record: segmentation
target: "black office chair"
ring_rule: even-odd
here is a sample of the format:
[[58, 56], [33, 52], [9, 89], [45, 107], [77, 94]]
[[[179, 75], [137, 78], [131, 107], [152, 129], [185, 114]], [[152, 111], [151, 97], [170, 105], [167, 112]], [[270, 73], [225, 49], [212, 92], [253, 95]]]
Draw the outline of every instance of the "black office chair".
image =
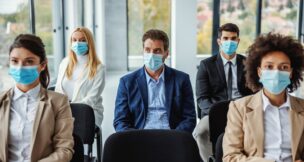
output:
[[222, 146], [224, 133], [222, 133], [218, 138], [216, 143], [215, 150], [215, 162], [222, 162], [223, 154], [223, 150]]
[[215, 149], [218, 138], [225, 130], [225, 129], [227, 122], [227, 115], [230, 101], [229, 100], [227, 101], [221, 101], [214, 104], [210, 107], [209, 116], [209, 126], [210, 140], [212, 144], [212, 149], [213, 155], [209, 158], [209, 162], [213, 162], [216, 160], [214, 156], [216, 154], [216, 150]]
[[47, 88], [47, 90], [54, 91], [55, 91], [55, 86], [51, 86]]
[[202, 113], [201, 108], [200, 110], [198, 103], [196, 106], [197, 112], [197, 116], [200, 120], [202, 117], [201, 111]]
[[132, 130], [130, 131], [120, 132], [112, 134], [105, 142], [103, 157], [103, 162], [121, 162], [125, 161], [130, 162], [199, 162], [200, 158], [198, 148], [196, 143], [191, 134], [184, 132], [180, 131], [168, 130]]
[[84, 156], [84, 160], [87, 161], [96, 161], [96, 158], [91, 154], [93, 153], [92, 148], [94, 142], [94, 138], [96, 138], [97, 154], [97, 162], [101, 162], [102, 143], [101, 138], [102, 134], [101, 133], [101, 129], [97, 126], [95, 124], [94, 110], [88, 105], [79, 103], [71, 103], [70, 106], [71, 106], [72, 114], [75, 119], [74, 124], [74, 133], [79, 136], [82, 140], [84, 144], [88, 144], [88, 149], [87, 156]]
[[84, 162], [84, 152], [83, 143], [81, 139], [78, 135], [74, 134], [73, 135], [74, 141], [74, 145], [73, 150], [74, 148], [74, 153], [71, 161], [69, 162]]

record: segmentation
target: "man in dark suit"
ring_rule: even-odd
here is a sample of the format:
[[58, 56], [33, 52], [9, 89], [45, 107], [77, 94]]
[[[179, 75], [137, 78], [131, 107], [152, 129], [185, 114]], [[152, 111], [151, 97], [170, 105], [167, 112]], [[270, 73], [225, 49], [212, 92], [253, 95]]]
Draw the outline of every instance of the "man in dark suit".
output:
[[236, 25], [231, 23], [228, 23], [221, 26], [218, 31], [218, 38], [217, 42], [220, 47], [220, 53], [211, 57], [201, 61], [197, 74], [196, 85], [196, 91], [197, 103], [201, 111], [201, 115], [202, 119], [196, 127], [194, 134], [199, 146], [201, 156], [205, 162], [212, 153], [212, 146], [210, 142], [209, 131], [209, 119], [208, 115], [210, 106], [215, 103], [221, 101], [225, 100], [229, 100], [241, 97], [247, 95], [251, 94], [251, 91], [245, 87], [245, 82], [244, 67], [243, 63], [245, 59], [245, 57], [236, 53], [236, 50], [240, 41], [239, 34], [239, 29]]
[[196, 125], [196, 117], [193, 94], [189, 76], [188, 74], [176, 70], [165, 65], [164, 62], [168, 55], [169, 40], [167, 34], [163, 31], [152, 29], [145, 33], [142, 39], [144, 51], [144, 66], [136, 71], [122, 77], [120, 80], [116, 99], [115, 108], [114, 127], [117, 132], [134, 129], [172, 129], [184, 131], [191, 133]]

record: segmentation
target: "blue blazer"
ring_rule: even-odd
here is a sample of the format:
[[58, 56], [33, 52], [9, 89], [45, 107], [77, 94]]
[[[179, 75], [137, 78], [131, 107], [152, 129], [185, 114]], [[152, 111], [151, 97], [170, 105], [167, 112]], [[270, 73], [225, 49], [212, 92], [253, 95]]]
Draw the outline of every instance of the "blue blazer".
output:
[[[131, 73], [124, 76], [120, 79], [115, 105], [115, 109], [114, 126], [117, 132], [133, 129], [143, 129], [145, 124], [147, 114], [148, 104], [148, 91], [145, 73], [145, 68], [143, 67], [134, 72]], [[166, 105], [170, 128], [173, 129], [189, 132], [192, 132], [196, 125], [196, 115], [192, 88], [190, 80], [189, 75], [185, 73], [171, 68], [165, 65], [165, 87]]]

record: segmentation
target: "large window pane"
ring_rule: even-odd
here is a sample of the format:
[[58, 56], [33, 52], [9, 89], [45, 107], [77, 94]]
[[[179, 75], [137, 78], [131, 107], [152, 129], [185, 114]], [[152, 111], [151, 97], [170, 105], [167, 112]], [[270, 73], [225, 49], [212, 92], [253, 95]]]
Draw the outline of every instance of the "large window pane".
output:
[[297, 26], [297, 19], [299, 3], [299, 0], [264, 0], [262, 11], [262, 33], [275, 32], [280, 33], [285, 35], [289, 35], [296, 36]]
[[143, 33], [150, 29], [155, 28], [160, 29], [166, 32], [170, 39], [171, 7], [171, 0], [128, 0], [128, 52], [129, 68], [134, 68], [142, 66], [142, 40], [141, 40]]
[[[220, 19], [220, 24], [222, 25], [229, 22], [231, 23], [235, 23], [239, 27], [240, 31], [240, 44], [239, 44], [237, 52], [239, 53], [243, 53], [244, 54], [247, 49], [253, 42], [255, 38], [256, 32], [256, 10], [257, 6], [256, 1], [250, 0], [252, 1], [244, 0], [221, 0], [220, 11], [221, 14]], [[246, 7], [245, 5], [246, 2]]]
[[42, 40], [45, 46], [45, 50], [48, 58], [48, 66], [51, 76], [51, 80], [52, 80], [54, 76], [54, 66], [53, 47], [53, 43], [52, 24], [52, 0], [35, 0], [35, 9], [36, 25], [35, 23], [36, 29], [36, 35], [38, 35]]
[[197, 29], [197, 52], [199, 55], [202, 54], [211, 54], [211, 50], [212, 44], [211, 46], [212, 40], [212, 26], [213, 10], [212, 12], [213, 4], [213, 0], [197, 0], [197, 22], [198, 20]]
[[53, 43], [52, 24], [52, 0], [35, 0], [35, 19], [36, 35], [38, 35], [43, 41], [45, 45], [46, 52], [48, 59], [48, 67], [51, 74], [51, 81], [53, 77], [54, 75], [54, 66], [53, 47]]
[[[29, 17], [29, 10], [28, 1], [26, 0], [3, 0], [1, 1], [0, 2], [0, 43], [1, 41], [0, 48], [0, 80], [3, 84], [3, 88], [2, 89], [12, 86], [13, 83], [11, 79], [8, 75], [7, 73], [8, 69], [8, 59], [9, 47], [12, 43], [14, 39], [18, 34], [23, 33], [28, 33], [30, 32]], [[0, 90], [1, 92], [1, 88], [0, 86]]]

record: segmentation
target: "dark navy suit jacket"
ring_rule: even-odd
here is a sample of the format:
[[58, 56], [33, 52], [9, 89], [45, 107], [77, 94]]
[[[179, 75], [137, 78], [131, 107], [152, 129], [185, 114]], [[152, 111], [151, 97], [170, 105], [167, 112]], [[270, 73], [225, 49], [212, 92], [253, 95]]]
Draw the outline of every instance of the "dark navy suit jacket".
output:
[[[131, 73], [124, 76], [120, 79], [115, 105], [115, 110], [114, 125], [116, 132], [123, 131], [133, 129], [143, 129], [145, 124], [148, 108], [148, 91], [145, 73], [145, 68], [143, 67], [134, 72]], [[196, 115], [194, 103], [193, 93], [191, 83], [188, 74], [182, 72], [171, 68], [165, 65], [165, 94], [166, 100], [165, 105], [166, 105], [170, 128], [173, 129], [189, 132], [192, 132], [196, 124]]]

